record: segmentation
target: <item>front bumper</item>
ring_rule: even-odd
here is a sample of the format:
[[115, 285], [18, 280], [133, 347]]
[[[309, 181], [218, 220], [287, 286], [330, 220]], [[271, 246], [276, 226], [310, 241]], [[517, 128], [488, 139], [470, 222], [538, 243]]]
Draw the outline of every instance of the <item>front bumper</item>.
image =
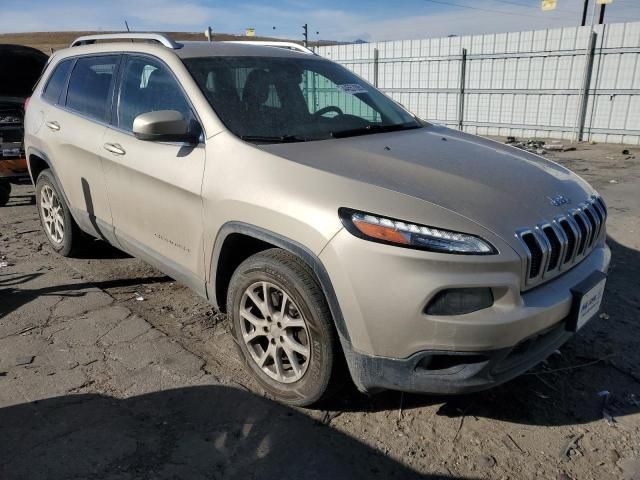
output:
[[484, 390], [508, 381], [522, 374], [546, 358], [568, 340], [573, 335], [565, 327], [565, 321], [561, 321], [557, 325], [536, 334], [511, 347], [494, 350], [475, 352], [427, 351], [419, 352], [406, 359], [399, 359], [371, 356], [353, 351], [347, 344], [344, 350], [353, 380], [360, 391], [372, 393], [384, 389], [418, 393], [447, 394], [460, 394]]
[[[385, 389], [430, 393], [458, 393], [482, 390], [514, 378], [541, 361], [571, 337], [565, 326], [572, 308], [573, 298], [571, 290], [596, 272], [607, 273], [611, 252], [602, 240], [584, 260], [563, 274], [533, 289], [522, 291], [521, 258], [514, 252], [502, 247], [500, 255], [480, 257], [444, 255], [404, 249], [360, 240], [343, 231], [336, 236], [320, 255], [333, 283], [344, 318], [344, 328], [340, 329], [342, 343], [353, 380], [361, 391]], [[425, 306], [441, 288], [491, 287], [495, 298], [493, 306], [469, 314], [453, 316], [432, 316], [424, 313]]]

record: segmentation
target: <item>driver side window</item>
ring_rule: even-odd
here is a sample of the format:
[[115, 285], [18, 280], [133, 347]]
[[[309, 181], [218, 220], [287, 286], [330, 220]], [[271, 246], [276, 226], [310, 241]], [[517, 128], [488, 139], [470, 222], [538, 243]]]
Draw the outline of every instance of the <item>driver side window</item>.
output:
[[366, 85], [355, 84], [341, 85], [337, 85], [333, 82], [319, 73], [305, 69], [300, 86], [310, 112], [312, 114], [328, 107], [338, 107], [344, 114], [359, 117], [370, 122], [377, 123], [381, 122], [381, 118], [380, 113], [375, 110], [360, 99], [357, 95], [366, 91]]
[[183, 114], [184, 118], [191, 123], [195, 122], [195, 117], [181, 89], [172, 74], [161, 63], [145, 57], [129, 57], [125, 64], [121, 82], [117, 114], [117, 127], [127, 131], [132, 131], [134, 119], [140, 114], [160, 110], [175, 110]]

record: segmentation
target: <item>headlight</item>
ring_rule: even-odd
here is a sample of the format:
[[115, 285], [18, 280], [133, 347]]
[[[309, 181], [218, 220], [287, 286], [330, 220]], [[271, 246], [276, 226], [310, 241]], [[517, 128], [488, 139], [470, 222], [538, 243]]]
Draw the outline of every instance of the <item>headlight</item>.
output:
[[496, 249], [488, 242], [476, 236], [468, 234], [405, 222], [345, 208], [341, 208], [339, 212], [342, 222], [349, 232], [361, 238], [382, 243], [404, 247], [445, 253], [485, 255], [498, 253]]

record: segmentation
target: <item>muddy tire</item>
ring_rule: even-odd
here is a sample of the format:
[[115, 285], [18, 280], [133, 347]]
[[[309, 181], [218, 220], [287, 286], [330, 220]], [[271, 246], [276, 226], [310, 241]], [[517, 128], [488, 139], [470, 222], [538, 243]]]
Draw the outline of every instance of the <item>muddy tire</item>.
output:
[[0, 207], [5, 206], [8, 202], [10, 197], [11, 191], [11, 185], [8, 181], [0, 180]]
[[61, 255], [67, 257], [72, 256], [73, 252], [77, 250], [82, 239], [82, 234], [70, 213], [69, 208], [51, 171], [47, 169], [42, 171], [38, 177], [36, 184], [36, 204], [43, 230], [52, 248]]
[[337, 335], [329, 308], [322, 290], [309, 266], [297, 256], [280, 249], [270, 249], [251, 256], [240, 265], [232, 276], [227, 297], [227, 308], [235, 341], [248, 367], [261, 385], [273, 398], [290, 405], [307, 406], [326, 399], [335, 391], [334, 386], [341, 376], [341, 354]]

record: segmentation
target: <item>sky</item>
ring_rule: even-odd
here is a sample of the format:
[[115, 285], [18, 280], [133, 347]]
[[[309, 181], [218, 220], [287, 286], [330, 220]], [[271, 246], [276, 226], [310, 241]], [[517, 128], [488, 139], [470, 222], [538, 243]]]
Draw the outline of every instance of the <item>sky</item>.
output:
[[[209, 24], [216, 32], [242, 34], [247, 27], [254, 27], [258, 35], [288, 38], [302, 38], [302, 24], [309, 23], [310, 40], [323, 39], [349, 41], [360, 39], [368, 41], [420, 38], [537, 29], [577, 25], [580, 21], [584, 0], [557, 0], [557, 10], [550, 12], [541, 12], [539, 0], [319, 0], [315, 2], [296, 0], [88, 0], [0, 0], [0, 33], [36, 31], [85, 30], [123, 30], [125, 18], [132, 30], [151, 31], [204, 31]], [[607, 22], [640, 21], [640, 0], [614, 0], [606, 9]]]

